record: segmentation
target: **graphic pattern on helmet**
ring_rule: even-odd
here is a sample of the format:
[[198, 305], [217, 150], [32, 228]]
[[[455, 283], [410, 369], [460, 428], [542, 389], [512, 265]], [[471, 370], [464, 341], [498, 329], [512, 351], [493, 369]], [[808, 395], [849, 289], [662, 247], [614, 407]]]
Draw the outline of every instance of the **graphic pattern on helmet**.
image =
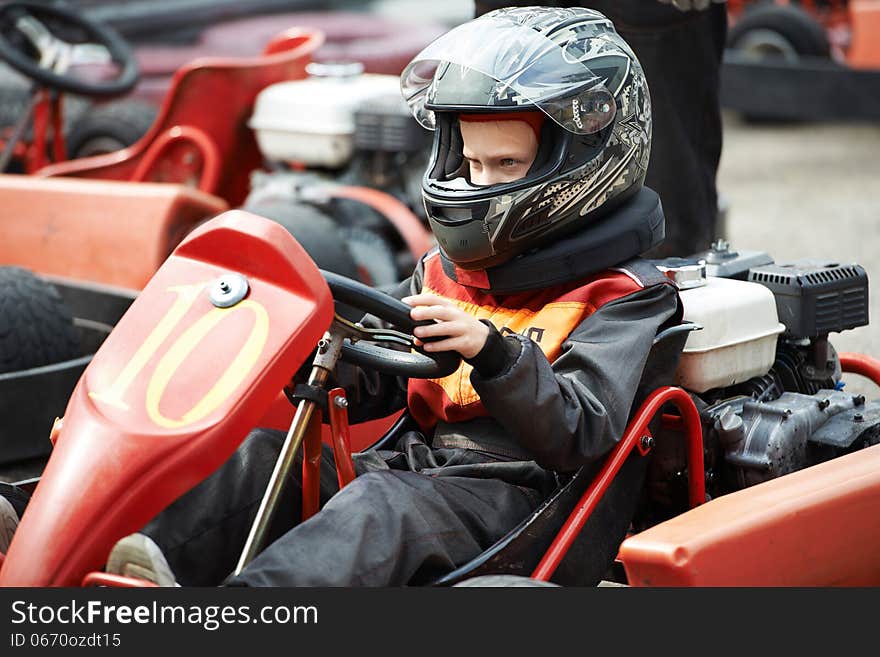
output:
[[[651, 141], [651, 107], [649, 90], [639, 61], [608, 18], [596, 11], [580, 8], [514, 7], [492, 11], [438, 39], [415, 58], [402, 76], [402, 88], [416, 116], [431, 114], [436, 130], [431, 163], [422, 182], [427, 214], [437, 240], [447, 257], [464, 269], [486, 269], [571, 232], [584, 229], [641, 188], [649, 162]], [[545, 122], [538, 156], [525, 178], [510, 182], [487, 186], [471, 185], [462, 158], [457, 116], [465, 111], [501, 113], [538, 108], [553, 120]], [[410, 72], [432, 58], [436, 63], [431, 80], [423, 80], [423, 92], [418, 92]]]

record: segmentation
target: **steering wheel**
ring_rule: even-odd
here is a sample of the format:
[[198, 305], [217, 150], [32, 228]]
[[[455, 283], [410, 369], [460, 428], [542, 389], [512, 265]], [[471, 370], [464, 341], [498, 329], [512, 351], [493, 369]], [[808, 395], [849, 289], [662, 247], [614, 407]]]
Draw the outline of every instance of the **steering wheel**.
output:
[[341, 358], [350, 363], [389, 374], [410, 378], [441, 378], [457, 371], [462, 357], [456, 352], [449, 351], [428, 353], [413, 344], [412, 331], [416, 326], [431, 324], [431, 320], [415, 322], [410, 315], [410, 306], [383, 292], [359, 282], [331, 272], [321, 270], [335, 300], [374, 316], [402, 331], [384, 331], [393, 343], [409, 346], [410, 351], [399, 351], [359, 340], [355, 342], [347, 339], [342, 344]]
[[[34, 2], [11, 2], [0, 7], [0, 58], [22, 74], [47, 87], [76, 94], [103, 98], [121, 95], [131, 90], [139, 80], [140, 72], [135, 56], [126, 41], [114, 30], [63, 6]], [[79, 63], [107, 64], [115, 63], [120, 70], [113, 79], [101, 81], [83, 79], [67, 73], [68, 66]], [[57, 36], [45, 23], [50, 23], [55, 30], [78, 35], [84, 34], [87, 41], [69, 42]]]

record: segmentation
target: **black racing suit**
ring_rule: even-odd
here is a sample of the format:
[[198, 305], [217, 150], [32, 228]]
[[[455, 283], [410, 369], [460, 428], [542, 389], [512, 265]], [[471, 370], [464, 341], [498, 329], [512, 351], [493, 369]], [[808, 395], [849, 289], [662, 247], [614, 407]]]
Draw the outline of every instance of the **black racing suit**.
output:
[[[660, 326], [680, 318], [677, 292], [671, 285], [653, 284], [602, 305], [568, 335], [552, 365], [535, 342], [521, 335], [501, 335], [494, 328], [485, 348], [472, 361], [470, 380], [490, 415], [442, 427], [445, 447], [433, 446], [421, 431], [406, 432], [391, 451], [368, 450], [354, 455], [357, 478], [339, 491], [330, 451], [325, 446], [321, 471], [321, 511], [301, 524], [301, 460], [299, 456], [271, 528], [268, 546], [237, 577], [227, 578], [235, 566], [272, 471], [284, 437], [281, 432], [257, 429], [216, 473], [168, 507], [143, 530], [160, 545], [181, 585], [322, 586], [382, 586], [426, 584], [477, 556], [522, 520], [558, 485], [558, 472], [570, 472], [586, 464], [601, 466], [601, 459], [623, 434], [652, 341]], [[349, 388], [350, 409], [365, 408], [379, 417], [401, 407], [406, 397], [396, 378], [360, 373], [360, 384]], [[420, 292], [424, 259], [404, 289]], [[454, 446], [464, 436], [474, 439], [467, 447]], [[517, 450], [533, 458], [510, 456]], [[506, 443], [511, 449], [486, 447]]]

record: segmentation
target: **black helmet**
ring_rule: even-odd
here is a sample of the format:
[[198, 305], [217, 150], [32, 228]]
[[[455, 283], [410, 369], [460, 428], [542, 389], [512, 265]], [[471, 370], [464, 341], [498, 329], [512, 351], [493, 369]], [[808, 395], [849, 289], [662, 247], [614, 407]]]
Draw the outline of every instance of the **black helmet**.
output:
[[[422, 183], [424, 203], [432, 230], [446, 256], [462, 269], [484, 269], [502, 263], [517, 254], [593, 222], [641, 188], [649, 160], [651, 136], [651, 108], [647, 84], [640, 63], [608, 18], [596, 11], [580, 8], [512, 7], [493, 11], [455, 28], [426, 47], [401, 73], [401, 90], [418, 122], [435, 132], [432, 157]], [[479, 186], [469, 182], [458, 118], [461, 113], [489, 113], [532, 112], [537, 108], [553, 121], [544, 120], [538, 153], [526, 176], [513, 182]]]

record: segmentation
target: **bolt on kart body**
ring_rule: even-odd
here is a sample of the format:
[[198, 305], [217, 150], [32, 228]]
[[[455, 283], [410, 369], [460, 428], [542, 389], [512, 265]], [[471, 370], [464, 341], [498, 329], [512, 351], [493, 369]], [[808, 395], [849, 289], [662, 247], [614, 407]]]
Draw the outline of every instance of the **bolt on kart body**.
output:
[[[880, 509], [880, 402], [844, 392], [843, 373], [865, 376], [880, 384], [880, 361], [857, 354], [835, 354], [827, 333], [867, 324], [867, 281], [860, 266], [819, 262], [778, 265], [764, 254], [737, 253], [719, 244], [701, 260], [658, 262], [679, 283], [686, 321], [657, 335], [655, 349], [677, 349], [682, 357], [677, 371], [647, 373], [651, 389], [597, 476], [583, 470], [561, 476], [559, 489], [529, 518], [481, 555], [436, 582], [438, 586], [481, 582], [480, 576], [516, 576], [518, 581], [581, 584], [605, 577], [630, 586], [762, 585], [767, 586], [877, 585], [880, 581], [880, 528], [871, 520]], [[84, 372], [53, 435], [54, 449], [42, 477], [28, 486], [34, 491], [0, 570], [0, 584], [7, 586], [141, 586], [147, 582], [100, 572], [111, 547], [217, 468], [255, 426], [289, 427], [287, 442], [242, 555], [239, 568], [259, 552], [281, 481], [297, 449], [304, 449], [303, 517], [318, 511], [316, 456], [321, 442], [317, 397], [297, 397], [295, 413], [283, 391], [313, 352], [310, 387], [326, 391], [329, 432], [343, 486], [353, 477], [349, 452], [383, 442], [378, 435], [365, 444], [350, 441], [344, 390], [326, 390], [327, 375], [339, 358], [405, 376], [438, 378], [457, 368], [455, 359], [429, 359], [412, 347], [407, 307], [377, 291], [318, 269], [291, 235], [269, 219], [232, 210], [205, 223], [182, 241], [130, 306]], [[596, 542], [603, 497], [624, 467], [648, 458], [641, 505], [627, 534], [603, 559], [585, 557]], [[371, 331], [334, 314], [334, 299], [384, 318], [402, 330]], [[375, 346], [382, 342], [411, 349], [403, 352]]]

